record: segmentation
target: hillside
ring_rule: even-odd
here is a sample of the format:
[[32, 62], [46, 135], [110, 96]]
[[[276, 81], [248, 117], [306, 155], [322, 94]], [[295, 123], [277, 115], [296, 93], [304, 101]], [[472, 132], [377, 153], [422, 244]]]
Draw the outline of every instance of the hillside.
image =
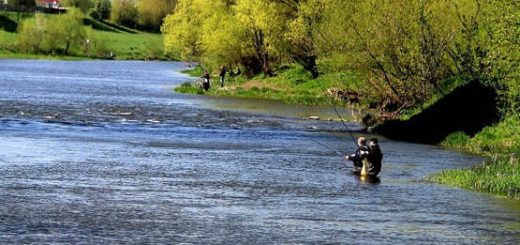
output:
[[[164, 55], [162, 34], [156, 33], [152, 33], [140, 31], [122, 26], [106, 21], [98, 21], [86, 16], [81, 18], [81, 28], [84, 32], [84, 36], [83, 40], [79, 40], [80, 44], [69, 53], [65, 54], [59, 51], [50, 51], [45, 49], [28, 51], [23, 49], [20, 39], [20, 25], [25, 21], [36, 18], [34, 13], [28, 13], [22, 14], [19, 21], [16, 12], [0, 12], [0, 57], [9, 58], [36, 58], [41, 57], [66, 59], [83, 58], [111, 58], [125, 60], [170, 59]], [[54, 18], [60, 18], [55, 14], [37, 14], [46, 20], [51, 20]], [[42, 41], [42, 46], [45, 47], [46, 43]], [[64, 35], [59, 33], [56, 35]]]

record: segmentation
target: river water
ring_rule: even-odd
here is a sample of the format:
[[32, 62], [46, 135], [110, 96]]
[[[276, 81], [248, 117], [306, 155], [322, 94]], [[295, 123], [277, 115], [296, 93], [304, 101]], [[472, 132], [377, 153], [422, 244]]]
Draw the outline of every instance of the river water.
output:
[[[0, 60], [0, 222], [0, 243], [77, 243], [98, 244], [108, 243], [265, 244], [347, 243], [385, 244], [518, 244], [520, 240], [520, 204], [516, 202], [421, 181], [425, 176], [445, 169], [467, 167], [482, 160], [477, 157], [448, 151], [435, 146], [411, 144], [380, 139], [385, 155], [384, 164], [379, 183], [364, 182], [350, 174], [348, 165], [336, 152], [353, 152], [354, 146], [341, 123], [303, 119], [309, 116], [334, 117], [329, 108], [299, 107], [265, 101], [211, 98], [173, 93], [173, 87], [191, 79], [177, 72], [185, 68], [182, 63], [161, 62]], [[359, 129], [355, 124], [349, 124], [350, 129]]]

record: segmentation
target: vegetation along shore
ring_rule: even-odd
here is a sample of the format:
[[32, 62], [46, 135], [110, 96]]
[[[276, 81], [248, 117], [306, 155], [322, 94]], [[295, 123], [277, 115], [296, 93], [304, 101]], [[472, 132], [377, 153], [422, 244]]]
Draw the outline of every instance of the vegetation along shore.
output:
[[4, 2], [0, 0], [0, 58], [30, 58], [63, 59], [71, 60], [78, 59], [112, 59], [129, 60], [172, 59], [164, 54], [163, 39], [159, 29], [165, 15], [173, 10], [174, 2], [162, 0], [133, 2], [124, 0], [70, 0], [56, 1], [11, 0]]
[[[520, 151], [519, 142], [520, 87], [518, 63], [519, 59], [520, 5], [518, 1], [481, 0], [445, 1], [340, 1], [336, 0], [314, 1], [223, 1], [179, 0], [173, 14], [167, 16], [163, 25], [165, 52], [178, 59], [198, 61], [201, 66], [191, 71], [193, 76], [200, 76], [205, 69], [213, 75], [211, 88], [206, 92], [196, 84], [184, 84], [175, 90], [179, 92], [207, 94], [217, 96], [231, 96], [274, 99], [292, 103], [323, 105], [330, 103], [352, 106], [369, 113], [361, 121], [376, 132], [393, 139], [438, 144], [488, 156], [486, 162], [471, 169], [447, 171], [428, 178], [433, 181], [518, 198], [520, 186], [518, 155]], [[239, 67], [241, 74], [233, 77], [227, 76], [223, 89], [218, 82], [221, 66], [234, 73]]]

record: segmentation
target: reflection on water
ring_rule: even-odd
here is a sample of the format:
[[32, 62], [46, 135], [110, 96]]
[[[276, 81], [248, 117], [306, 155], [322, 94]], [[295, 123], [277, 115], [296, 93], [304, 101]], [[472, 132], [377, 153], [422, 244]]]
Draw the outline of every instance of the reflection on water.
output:
[[171, 93], [171, 88], [188, 78], [175, 72], [182, 68], [180, 64], [165, 62], [127, 62], [105, 61], [73, 62], [2, 60], [0, 66], [0, 115], [0, 242], [5, 243], [123, 243], [276, 244], [326, 243], [409, 244], [517, 244], [520, 239], [520, 212], [517, 202], [498, 199], [482, 194], [421, 182], [422, 177], [449, 168], [467, 167], [479, 161], [478, 157], [446, 151], [439, 147], [380, 140], [385, 156], [383, 169], [378, 182], [362, 181], [350, 174], [350, 165], [334, 152], [354, 152], [354, 146], [340, 123], [298, 119], [301, 107], [266, 105], [267, 111], [234, 108], [238, 105], [252, 103], [260, 108], [267, 102], [209, 98]]
[[285, 117], [292, 117], [304, 119], [308, 119], [312, 117], [317, 117], [322, 120], [334, 120], [338, 118], [338, 114], [346, 121], [352, 121], [354, 116], [357, 116], [358, 112], [337, 106], [333, 107], [331, 106], [327, 107], [323, 106], [322, 107], [312, 106], [288, 105], [282, 102], [259, 99], [243, 99], [207, 97], [201, 96], [199, 103], [203, 103], [217, 109], [224, 109], [236, 111], [264, 114], [268, 114], [272, 116]]

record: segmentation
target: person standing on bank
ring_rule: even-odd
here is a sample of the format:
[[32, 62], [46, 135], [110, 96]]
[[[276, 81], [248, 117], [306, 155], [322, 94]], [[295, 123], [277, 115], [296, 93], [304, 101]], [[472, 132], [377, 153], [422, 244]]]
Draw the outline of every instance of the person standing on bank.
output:
[[224, 86], [224, 82], [226, 73], [226, 69], [224, 65], [223, 64], [220, 68], [220, 72], [219, 75], [221, 87], [222, 89]]
[[210, 87], [210, 75], [208, 71], [206, 70], [205, 70], [203, 75], [202, 78], [204, 79], [203, 84], [203, 89], [206, 91], [208, 91]]

